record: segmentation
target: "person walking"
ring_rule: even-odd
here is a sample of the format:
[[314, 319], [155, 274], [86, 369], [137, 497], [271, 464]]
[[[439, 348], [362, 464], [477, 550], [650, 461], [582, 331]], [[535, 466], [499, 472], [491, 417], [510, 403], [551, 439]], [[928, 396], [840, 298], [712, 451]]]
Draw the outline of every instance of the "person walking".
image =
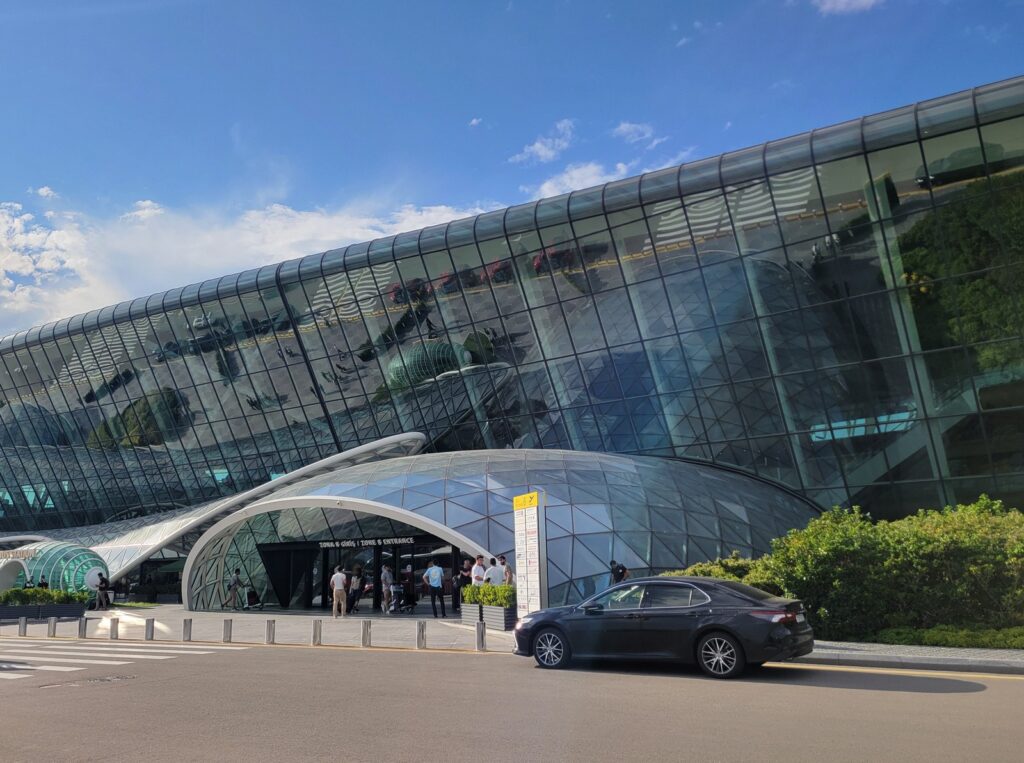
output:
[[363, 582], [362, 575], [362, 567], [357, 565], [354, 568], [348, 585], [346, 614], [353, 614], [358, 608], [358, 603], [362, 595]]
[[503, 573], [502, 583], [506, 585], [514, 585], [514, 574], [504, 555], [498, 557], [499, 566]]
[[504, 574], [501, 568], [499, 567], [495, 558], [490, 558], [489, 562], [489, 566], [485, 572], [484, 577], [485, 584], [496, 585], [500, 585], [504, 578]]
[[484, 577], [486, 569], [483, 562], [484, 558], [482, 554], [478, 554], [475, 559], [475, 563], [471, 571], [471, 584], [474, 586], [480, 586], [484, 584]]
[[332, 594], [332, 614], [335, 619], [346, 614], [345, 610], [346, 598], [345, 589], [347, 582], [347, 576], [343, 573], [340, 565], [335, 567], [335, 571], [331, 578], [329, 583]]
[[110, 586], [109, 580], [104, 574], [100, 573], [97, 588], [97, 610], [106, 610], [109, 604], [108, 593]]
[[382, 591], [382, 610], [384, 614], [390, 614], [392, 599], [392, 593], [391, 589], [395, 579], [389, 564], [383, 563], [380, 579]]
[[610, 561], [610, 569], [613, 583], [619, 583], [629, 578], [630, 576], [628, 569], [624, 565], [617, 563], [614, 559]]
[[229, 594], [229, 601], [228, 603], [233, 611], [237, 611], [238, 598], [240, 589], [244, 586], [240, 576], [240, 568], [236, 568], [233, 573], [230, 579], [228, 588]]
[[442, 618], [447, 617], [443, 592], [443, 568], [437, 565], [435, 561], [431, 558], [423, 578], [429, 589], [431, 604], [434, 618], [438, 618], [437, 611], [437, 600], [440, 599]]

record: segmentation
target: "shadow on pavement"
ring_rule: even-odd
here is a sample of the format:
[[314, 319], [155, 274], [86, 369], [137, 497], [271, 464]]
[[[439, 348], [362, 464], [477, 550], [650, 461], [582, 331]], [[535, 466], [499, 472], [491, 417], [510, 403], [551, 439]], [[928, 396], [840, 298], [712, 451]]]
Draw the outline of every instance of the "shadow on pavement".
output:
[[[848, 670], [835, 670], [812, 667], [788, 667], [783, 664], [761, 667], [749, 667], [740, 677], [721, 682], [732, 684], [753, 683], [870, 691], [940, 694], [974, 693], [984, 691], [988, 688], [979, 682], [945, 676], [928, 676]], [[635, 675], [673, 677], [714, 682], [718, 680], [704, 676], [696, 666], [667, 663], [656, 663], [608, 660], [610, 661], [574, 662], [568, 670]]]

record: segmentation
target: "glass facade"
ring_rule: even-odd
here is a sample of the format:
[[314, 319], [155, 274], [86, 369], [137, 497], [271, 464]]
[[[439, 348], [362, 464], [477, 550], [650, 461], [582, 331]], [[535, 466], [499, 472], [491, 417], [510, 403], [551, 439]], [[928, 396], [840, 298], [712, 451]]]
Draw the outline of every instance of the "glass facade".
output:
[[[267, 550], [285, 547], [304, 555], [292, 579], [309, 579], [319, 591], [327, 565], [317, 565], [317, 544], [418, 535], [432, 522], [455, 533], [443, 538], [466, 552], [515, 558], [513, 497], [535, 489], [543, 494], [549, 603], [555, 605], [578, 601], [610, 584], [609, 560], [616, 559], [636, 575], [681, 568], [737, 552], [748, 558], [768, 552], [771, 540], [805, 524], [817, 513], [810, 501], [762, 480], [709, 465], [659, 458], [549, 450], [495, 450], [427, 454], [357, 465], [307, 479], [275, 492], [265, 511], [256, 505], [212, 529], [193, 546], [186, 571], [189, 609], [218, 609], [224, 604], [230, 571], [238, 567], [266, 604], [298, 605], [302, 586], [272, 585], [275, 562]], [[343, 504], [344, 498], [373, 502], [398, 509], [399, 518], [389, 518]], [[450, 555], [440, 562], [450, 576]], [[283, 500], [299, 507], [279, 509]]]
[[434, 451], [506, 448], [558, 448], [699, 459], [742, 469], [789, 486], [822, 505], [859, 503], [881, 518], [972, 497], [983, 491], [1024, 505], [1024, 79], [1019, 78], [610, 184], [180, 288], [31, 329], [0, 341], [0, 531], [70, 527], [194, 505], [249, 488], [340, 450], [400, 432], [424, 432]]

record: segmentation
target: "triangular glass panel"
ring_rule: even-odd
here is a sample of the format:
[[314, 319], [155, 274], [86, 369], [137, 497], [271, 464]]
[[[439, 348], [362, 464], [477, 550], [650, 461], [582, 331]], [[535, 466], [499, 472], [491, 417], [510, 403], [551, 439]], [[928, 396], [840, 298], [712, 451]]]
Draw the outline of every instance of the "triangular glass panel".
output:
[[448, 501], [445, 503], [446, 519], [445, 524], [449, 527], [454, 527], [476, 521], [481, 518], [480, 514], [463, 507], [453, 501]]

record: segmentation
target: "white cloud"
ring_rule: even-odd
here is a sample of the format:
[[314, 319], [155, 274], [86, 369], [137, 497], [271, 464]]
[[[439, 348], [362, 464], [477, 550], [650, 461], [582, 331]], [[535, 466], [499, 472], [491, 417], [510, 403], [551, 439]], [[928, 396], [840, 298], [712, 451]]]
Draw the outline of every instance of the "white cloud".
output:
[[653, 164], [644, 167], [639, 171], [643, 173], [651, 172], [681, 164], [694, 157], [698, 146], [691, 145]]
[[51, 199], [58, 198], [59, 194], [50, 187], [48, 186], [42, 186], [34, 190], [39, 197], [46, 199]]
[[620, 162], [610, 169], [606, 169], [603, 164], [596, 162], [587, 162], [567, 165], [563, 171], [546, 179], [538, 187], [522, 187], [523, 192], [530, 193], [533, 198], [542, 198], [556, 196], [571, 191], [598, 185], [625, 177], [629, 171], [630, 165]]
[[539, 137], [532, 143], [525, 146], [521, 152], [510, 157], [509, 161], [516, 163], [531, 160], [544, 163], [557, 159], [563, 151], [571, 145], [574, 137], [574, 120], [566, 118], [555, 123], [553, 133], [546, 136]]
[[469, 121], [468, 126], [471, 127], [476, 127], [482, 124], [483, 119], [479, 117], [474, 117]]
[[822, 15], [837, 14], [846, 14], [866, 11], [882, 4], [885, 0], [811, 0], [813, 4], [817, 7]]
[[725, 130], [729, 130], [733, 126], [733, 122], [730, 120], [725, 122], [723, 129]]
[[667, 136], [663, 136], [652, 139], [646, 147], [648, 151], [667, 141], [670, 138]]
[[697, 31], [702, 31], [705, 27], [704, 23], [698, 20], [693, 22], [693, 28]]
[[683, 47], [691, 42], [691, 38], [684, 36], [678, 40], [675, 46], [677, 48]]
[[141, 200], [135, 202], [131, 211], [122, 215], [120, 220], [127, 221], [144, 221], [156, 216], [164, 214], [164, 209], [156, 202], [149, 200]]
[[209, 278], [447, 221], [497, 208], [498, 204], [478, 204], [462, 208], [445, 205], [352, 204], [336, 208], [296, 209], [279, 203], [234, 213], [213, 209], [193, 211], [168, 208], [149, 200], [136, 203], [129, 212], [103, 219], [66, 211], [39, 222], [18, 203], [0, 203], [0, 335], [48, 321]]
[[654, 130], [650, 124], [642, 123], [635, 123], [623, 121], [612, 131], [613, 135], [622, 139], [629, 143], [635, 143], [648, 140], [653, 136]]

